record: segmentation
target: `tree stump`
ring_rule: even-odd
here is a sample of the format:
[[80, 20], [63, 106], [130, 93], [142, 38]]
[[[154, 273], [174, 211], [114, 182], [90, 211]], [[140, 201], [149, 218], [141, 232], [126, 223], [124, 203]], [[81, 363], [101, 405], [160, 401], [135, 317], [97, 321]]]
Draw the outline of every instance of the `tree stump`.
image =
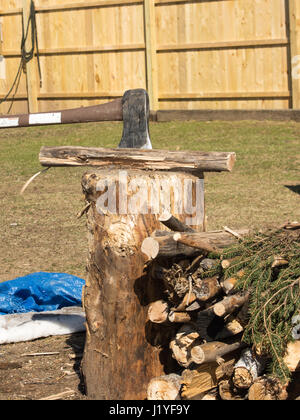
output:
[[[150, 277], [145, 263], [148, 258], [141, 252], [141, 245], [144, 239], [157, 229], [168, 229], [158, 220], [159, 216], [167, 210], [183, 223], [196, 222], [190, 226], [197, 231], [204, 230], [203, 193], [202, 180], [191, 174], [176, 172], [133, 170], [122, 171], [116, 168], [97, 169], [84, 175], [82, 181], [83, 190], [86, 200], [90, 204], [87, 214], [89, 253], [87, 267], [88, 274], [83, 296], [83, 305], [86, 313], [87, 333], [82, 368], [88, 397], [92, 399], [117, 400], [145, 399], [147, 395], [147, 386], [151, 379], [171, 372], [174, 367], [174, 360], [163, 357], [169, 344], [168, 329], [175, 327], [151, 323], [147, 318], [149, 304], [161, 299], [161, 289], [158, 281]], [[185, 182], [186, 186], [186, 193], [191, 195], [190, 201], [179, 192]], [[194, 213], [189, 212], [191, 204], [198, 202], [198, 207]], [[168, 210], [168, 188], [170, 195], [170, 207]], [[199, 217], [189, 221], [196, 213]]]

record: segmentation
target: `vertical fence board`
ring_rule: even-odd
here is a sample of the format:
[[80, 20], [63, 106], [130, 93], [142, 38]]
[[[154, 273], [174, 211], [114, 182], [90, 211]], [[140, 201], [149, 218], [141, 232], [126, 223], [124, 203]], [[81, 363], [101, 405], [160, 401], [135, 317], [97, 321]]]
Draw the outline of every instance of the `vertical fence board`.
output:
[[292, 71], [291, 69], [292, 100], [293, 108], [300, 109], [300, 6], [299, 1], [295, 0], [290, 0], [289, 4], [290, 22], [290, 41], [291, 59], [291, 63]]

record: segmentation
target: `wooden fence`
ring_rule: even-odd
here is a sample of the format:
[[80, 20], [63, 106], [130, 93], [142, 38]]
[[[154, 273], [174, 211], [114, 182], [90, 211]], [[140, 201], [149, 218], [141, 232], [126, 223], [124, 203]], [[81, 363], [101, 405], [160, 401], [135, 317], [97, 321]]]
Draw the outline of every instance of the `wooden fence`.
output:
[[[37, 28], [42, 79], [41, 86], [38, 75], [36, 55], [25, 67], [10, 113], [41, 112], [97, 104], [122, 95], [125, 90], [133, 88], [146, 88], [149, 93], [152, 110], [181, 109], [300, 109], [300, 0], [102, 0], [98, 1], [70, 0], [35, 0]], [[2, 99], [13, 84], [21, 58], [20, 46], [22, 34], [22, 19], [28, 19], [30, 0], [0, 0], [0, 95]], [[0, 105], [0, 112], [5, 114], [12, 103], [11, 99]]]

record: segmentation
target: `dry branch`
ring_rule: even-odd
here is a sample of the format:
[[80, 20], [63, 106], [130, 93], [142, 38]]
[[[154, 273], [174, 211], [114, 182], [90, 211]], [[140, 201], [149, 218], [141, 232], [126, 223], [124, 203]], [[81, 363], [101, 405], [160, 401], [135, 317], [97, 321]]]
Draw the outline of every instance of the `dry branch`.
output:
[[95, 166], [100, 167], [114, 165], [121, 166], [122, 168], [139, 169], [168, 170], [178, 170], [197, 173], [205, 171], [215, 172], [226, 171], [231, 171], [234, 165], [236, 157], [235, 152], [201, 152], [153, 150], [131, 149], [117, 149], [71, 146], [61, 146], [57, 147], [42, 147], [39, 156], [39, 160], [42, 166]]

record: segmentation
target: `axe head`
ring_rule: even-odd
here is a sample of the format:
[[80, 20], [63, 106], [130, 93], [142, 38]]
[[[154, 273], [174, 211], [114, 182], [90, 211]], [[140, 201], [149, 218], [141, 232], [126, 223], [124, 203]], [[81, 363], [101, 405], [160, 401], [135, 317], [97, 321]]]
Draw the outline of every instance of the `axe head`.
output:
[[132, 90], [129, 90], [125, 92], [122, 99], [123, 117], [123, 131], [122, 138], [118, 147], [119, 148], [129, 148], [152, 149], [152, 146], [149, 134], [149, 100], [148, 93], [143, 89], [136, 89]]

